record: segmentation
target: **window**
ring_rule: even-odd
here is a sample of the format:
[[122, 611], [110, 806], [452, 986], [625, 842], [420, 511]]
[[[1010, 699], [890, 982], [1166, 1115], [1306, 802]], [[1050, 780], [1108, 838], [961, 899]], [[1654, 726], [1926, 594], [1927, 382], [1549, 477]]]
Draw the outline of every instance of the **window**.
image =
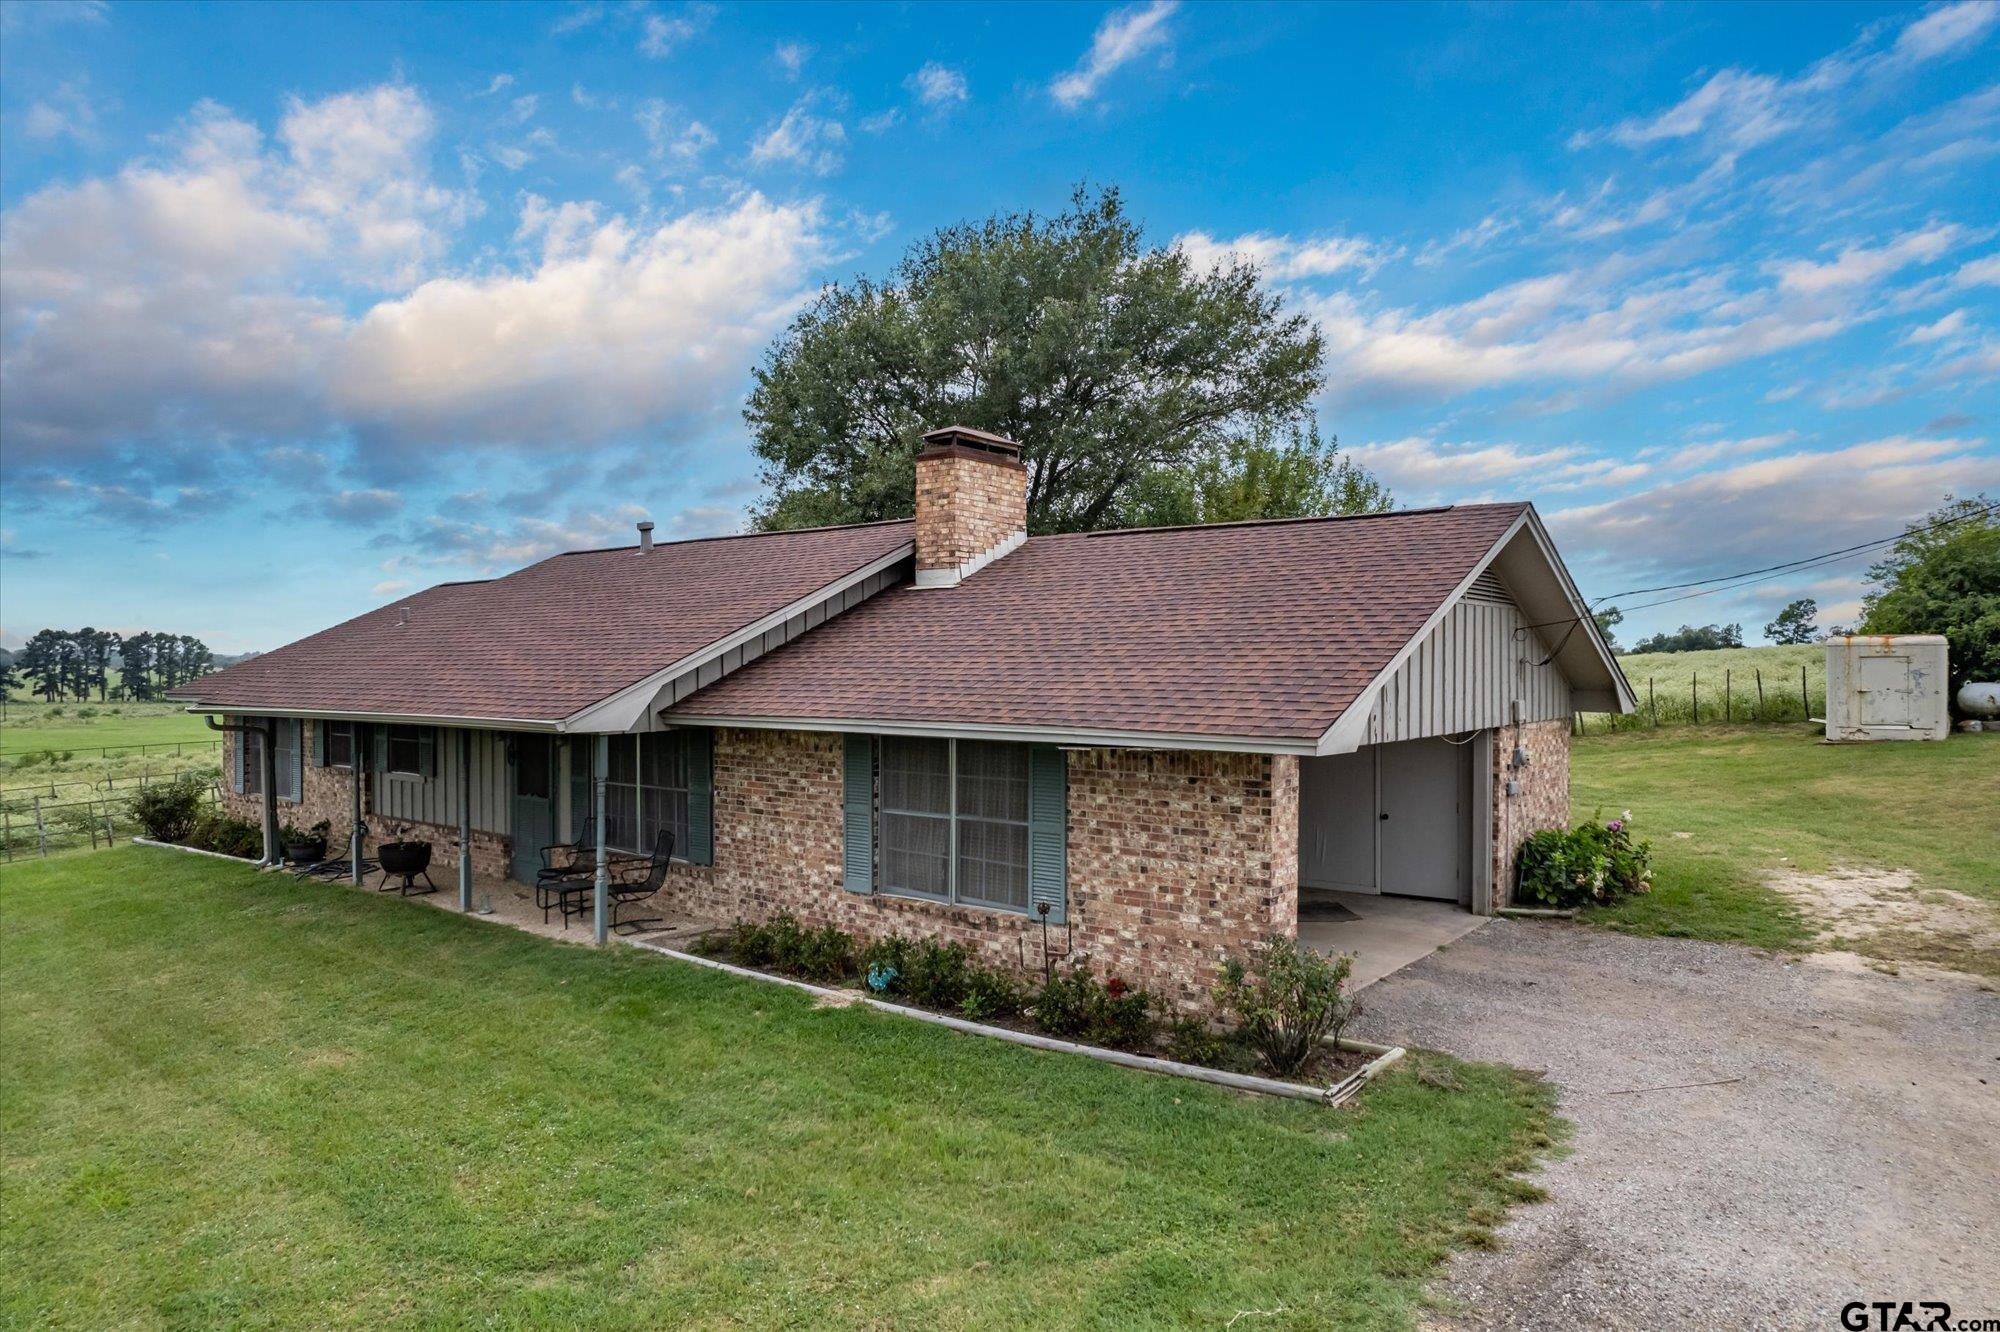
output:
[[238, 791], [246, 795], [261, 796], [263, 792], [263, 731], [254, 723], [250, 723], [250, 729], [238, 732], [239, 740]]
[[338, 768], [352, 768], [354, 760], [354, 727], [353, 723], [321, 722], [320, 726], [324, 729], [324, 766]]
[[605, 838], [612, 848], [643, 854], [649, 853], [660, 831], [672, 832], [674, 855], [685, 859], [689, 852], [689, 779], [686, 732], [672, 731], [611, 738], [605, 796]]
[[1029, 758], [1027, 746], [994, 742], [882, 737], [878, 753], [879, 882], [883, 891], [1017, 911], [1029, 909], [1028, 838]]
[[391, 774], [420, 776], [426, 774], [430, 735], [428, 728], [411, 726], [389, 726], [386, 735], [386, 771]]
[[301, 798], [302, 723], [298, 718], [276, 720], [273, 724], [277, 795], [280, 799], [296, 802]]

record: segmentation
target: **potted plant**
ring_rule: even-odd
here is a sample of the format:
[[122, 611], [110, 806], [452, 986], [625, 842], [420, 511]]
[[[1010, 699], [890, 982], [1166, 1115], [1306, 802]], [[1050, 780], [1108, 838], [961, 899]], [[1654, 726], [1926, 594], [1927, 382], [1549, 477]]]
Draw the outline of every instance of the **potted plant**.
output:
[[298, 865], [316, 864], [325, 859], [330, 822], [323, 819], [304, 831], [288, 823], [281, 830], [281, 842], [285, 858]]

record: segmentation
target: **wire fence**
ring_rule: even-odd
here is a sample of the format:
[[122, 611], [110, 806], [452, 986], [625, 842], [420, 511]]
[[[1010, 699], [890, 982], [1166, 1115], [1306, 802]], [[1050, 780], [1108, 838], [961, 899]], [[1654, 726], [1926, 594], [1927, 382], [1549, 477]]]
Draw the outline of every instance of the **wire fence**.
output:
[[[110, 845], [141, 830], [132, 812], [132, 802], [147, 783], [135, 780], [116, 790], [97, 791], [79, 798], [46, 798], [40, 793], [9, 792], [0, 802], [0, 859], [9, 862], [21, 857], [39, 857]], [[210, 810], [220, 805], [219, 783], [204, 782], [204, 803]]]
[[81, 756], [146, 755], [171, 753], [178, 758], [192, 753], [196, 755], [220, 751], [220, 740], [205, 740], [158, 742], [104, 746], [83, 746], [50, 744], [24, 749], [0, 756], [0, 760], [11, 766], [26, 766], [50, 761], [51, 756], [65, 760]]
[[1825, 715], [1825, 683], [1812, 681], [1803, 665], [1795, 678], [1788, 672], [1728, 668], [1662, 684], [1655, 675], [1633, 681], [1638, 705], [1632, 714], [1579, 713], [1573, 718], [1574, 733], [1717, 724], [1806, 722]]

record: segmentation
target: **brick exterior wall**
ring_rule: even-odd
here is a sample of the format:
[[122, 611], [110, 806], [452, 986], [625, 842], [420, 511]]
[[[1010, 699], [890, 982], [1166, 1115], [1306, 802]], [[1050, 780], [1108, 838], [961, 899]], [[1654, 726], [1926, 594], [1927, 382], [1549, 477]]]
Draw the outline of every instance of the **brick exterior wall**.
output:
[[[1120, 975], [1190, 1012], [1203, 1010], [1218, 962], [1268, 932], [1290, 932], [1296, 925], [1297, 762], [1265, 755], [1103, 749], [1068, 752], [1068, 928], [1049, 927], [1052, 949], [1070, 947], [1100, 975]], [[841, 871], [843, 739], [838, 734], [721, 729], [714, 738], [714, 866], [676, 866], [669, 892], [676, 907], [721, 920], [766, 918], [786, 910], [810, 926], [831, 924], [864, 938], [897, 933], [962, 940], [990, 963], [1040, 973], [1043, 927], [1022, 914], [844, 890]]]
[[1026, 528], [1026, 470], [1018, 460], [968, 449], [948, 447], [921, 452], [916, 459], [915, 521], [914, 542], [918, 570], [952, 569], [988, 551]]
[[[300, 801], [277, 800], [279, 825], [289, 823], [304, 830], [323, 819], [330, 823], [328, 856], [344, 859], [351, 826], [352, 797], [350, 772], [343, 768], [324, 768], [314, 765], [316, 722], [302, 722], [303, 775]], [[406, 828], [411, 839], [431, 842], [433, 878], [440, 868], [456, 871], [458, 826], [387, 818], [372, 809], [372, 783], [364, 779], [362, 790], [363, 818], [369, 849], [391, 837], [393, 828]], [[511, 841], [500, 834], [474, 828], [472, 835], [473, 870], [479, 876], [506, 878], [511, 870]], [[236, 748], [230, 736], [223, 746], [222, 808], [229, 814], [261, 825], [264, 798], [234, 793]]]
[[[1570, 818], [1569, 797], [1570, 722], [1566, 719], [1523, 723], [1497, 728], [1493, 738], [1492, 809], [1493, 843], [1491, 847], [1494, 908], [1512, 905], [1518, 849], [1522, 841], [1533, 832], [1567, 826]], [[1526, 749], [1531, 761], [1525, 768], [1512, 768], [1512, 756], [1517, 744]], [[1510, 797], [1505, 792], [1509, 779], [1520, 784], [1520, 794]]]

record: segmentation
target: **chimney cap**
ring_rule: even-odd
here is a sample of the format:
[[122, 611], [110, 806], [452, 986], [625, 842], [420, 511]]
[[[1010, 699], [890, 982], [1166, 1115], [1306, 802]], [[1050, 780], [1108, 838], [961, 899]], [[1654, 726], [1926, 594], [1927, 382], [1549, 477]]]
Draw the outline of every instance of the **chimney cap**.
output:
[[1016, 441], [997, 434], [962, 425], [950, 425], [924, 434], [922, 438], [927, 450], [960, 447], [994, 454], [1011, 459], [1018, 459], [1023, 447]]
[[653, 534], [655, 523], [649, 520], [639, 521], [636, 525], [642, 550], [650, 550], [653, 546]]

